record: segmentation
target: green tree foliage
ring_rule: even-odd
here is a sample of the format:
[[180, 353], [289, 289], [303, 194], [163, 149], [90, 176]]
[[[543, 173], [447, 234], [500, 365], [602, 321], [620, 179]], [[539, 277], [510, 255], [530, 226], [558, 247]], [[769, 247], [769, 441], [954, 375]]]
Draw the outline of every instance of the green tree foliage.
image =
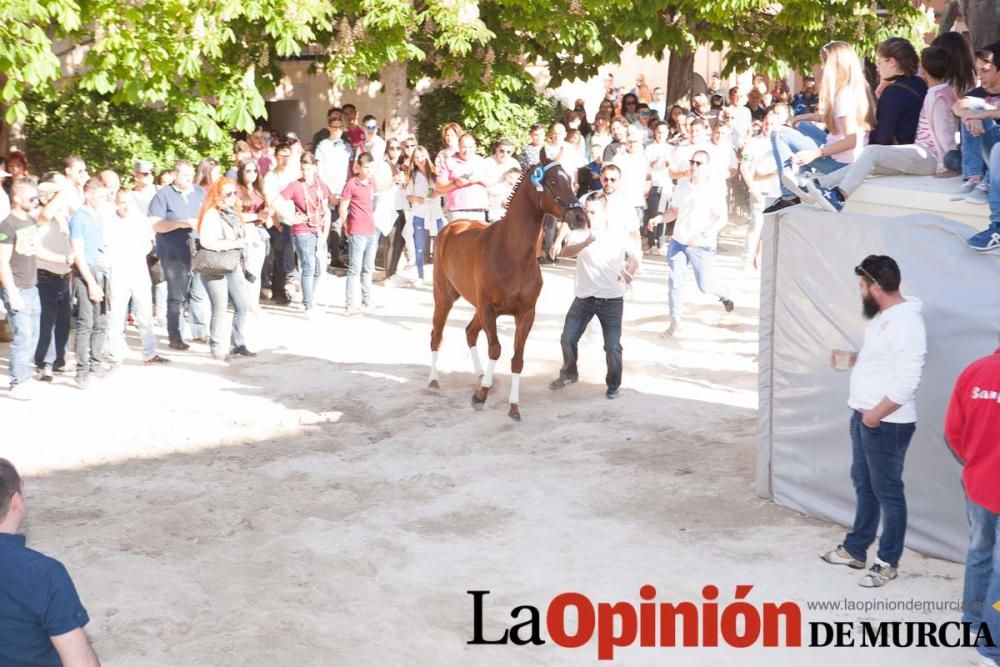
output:
[[122, 174], [130, 174], [135, 160], [144, 159], [152, 161], [157, 172], [168, 168], [178, 159], [198, 160], [205, 156], [211, 156], [225, 163], [233, 148], [228, 136], [214, 142], [203, 137], [187, 137], [176, 131], [174, 114], [170, 111], [126, 103], [113, 105], [108, 97], [95, 93], [67, 92], [51, 100], [36, 99], [33, 93], [26, 100], [33, 111], [24, 127], [28, 140], [28, 161], [36, 175], [52, 169], [62, 171], [62, 160], [69, 155], [78, 155], [86, 160], [93, 174], [100, 169], [111, 168]]
[[297, 0], [0, 0], [4, 18], [0, 26], [0, 96], [5, 122], [24, 121], [30, 114], [24, 97], [31, 89], [47, 97], [60, 86], [101, 94], [116, 105], [153, 105], [174, 111], [174, 128], [184, 136], [220, 141], [228, 130], [249, 130], [265, 110], [263, 97], [274, 89], [279, 77], [278, 58], [309, 53], [336, 85], [351, 86], [361, 77], [376, 77], [386, 64], [407, 62], [411, 83], [427, 75], [452, 87], [461, 99], [460, 117], [474, 119], [486, 132], [517, 119], [534, 87], [528, 64], [547, 63], [554, 83], [592, 75], [600, 65], [617, 61], [624, 43], [639, 42], [641, 54], [691, 50], [699, 43], [730, 47], [726, 70], [804, 68], [816, 63], [819, 46], [831, 39], [847, 39], [867, 53], [881, 37], [924, 27], [925, 14], [910, 0], [579, 0], [330, 0], [323, 2]]

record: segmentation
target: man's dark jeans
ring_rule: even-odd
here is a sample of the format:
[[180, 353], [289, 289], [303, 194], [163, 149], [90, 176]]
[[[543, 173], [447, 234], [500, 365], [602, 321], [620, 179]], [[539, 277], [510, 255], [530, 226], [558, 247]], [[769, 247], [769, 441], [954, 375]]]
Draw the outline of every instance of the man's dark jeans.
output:
[[578, 343], [590, 321], [596, 315], [601, 325], [606, 355], [607, 371], [606, 382], [609, 388], [616, 388], [620, 386], [622, 373], [622, 350], [621, 341], [624, 299], [620, 297], [610, 299], [590, 298], [575, 298], [566, 316], [561, 341], [564, 363], [560, 373], [560, 378], [576, 380], [578, 376], [577, 364], [578, 356]]
[[161, 264], [167, 284], [167, 325], [169, 342], [182, 342], [180, 323], [185, 301], [187, 301], [191, 278], [190, 263], [184, 260], [172, 259], [161, 259]]
[[35, 366], [43, 369], [54, 341], [53, 367], [60, 368], [65, 366], [65, 353], [70, 331], [72, 315], [72, 277], [68, 274], [62, 277], [44, 270], [39, 270], [37, 286], [41, 304], [40, 333], [34, 356]]
[[863, 424], [861, 412], [852, 411], [850, 431], [853, 448], [851, 475], [857, 498], [856, 512], [853, 529], [845, 538], [844, 547], [854, 558], [865, 562], [868, 547], [875, 541], [881, 515], [883, 519], [883, 531], [879, 541], [878, 558], [893, 567], [897, 566], [903, 550], [907, 523], [907, 510], [902, 477], [905, 455], [915, 430], [915, 423], [896, 424], [883, 421], [877, 429], [871, 429]]

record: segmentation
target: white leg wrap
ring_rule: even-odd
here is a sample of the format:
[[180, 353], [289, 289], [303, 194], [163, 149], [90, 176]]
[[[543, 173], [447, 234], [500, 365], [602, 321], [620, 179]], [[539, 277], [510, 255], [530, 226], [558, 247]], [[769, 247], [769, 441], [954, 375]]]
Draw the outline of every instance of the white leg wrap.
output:
[[432, 351], [432, 355], [430, 372], [429, 381], [439, 380], [437, 368], [438, 354], [437, 351]]
[[511, 385], [509, 403], [516, 405], [519, 404], [519, 394], [520, 374], [516, 373], [511, 375]]
[[489, 358], [485, 373], [482, 380], [481, 386], [484, 388], [492, 388], [494, 370], [497, 361]]
[[478, 376], [483, 375], [483, 369], [478, 352], [477, 347], [473, 346], [469, 348], [470, 354], [474, 367], [475, 374]]

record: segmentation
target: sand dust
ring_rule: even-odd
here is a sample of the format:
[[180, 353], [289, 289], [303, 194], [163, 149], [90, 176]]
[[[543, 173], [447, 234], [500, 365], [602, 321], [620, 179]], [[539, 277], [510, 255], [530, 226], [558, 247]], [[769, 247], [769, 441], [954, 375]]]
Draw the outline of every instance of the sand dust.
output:
[[[838, 542], [844, 529], [796, 514], [754, 495], [757, 361], [757, 276], [738, 269], [742, 230], [726, 230], [719, 275], [732, 285], [737, 308], [730, 316], [688, 282], [689, 320], [677, 340], [665, 341], [666, 273], [662, 258], [649, 259], [625, 311], [623, 397], [605, 400], [603, 343], [596, 319], [581, 342], [581, 382], [555, 394], [546, 387], [560, 367], [559, 334], [571, 298], [572, 264], [548, 267], [521, 387], [522, 424], [506, 417], [513, 320], [501, 319], [503, 352], [494, 389], [482, 413], [468, 406], [475, 383], [463, 333], [472, 310], [463, 301], [453, 310], [440, 359], [442, 390], [426, 389], [431, 291], [376, 287], [377, 313], [348, 320], [334, 307], [314, 322], [286, 310], [265, 309], [252, 336], [261, 357], [221, 366], [197, 345], [168, 368], [144, 368], [137, 358], [84, 394], [61, 378], [30, 405], [0, 399], [4, 433], [0, 451], [27, 475], [30, 545], [67, 563], [92, 619], [88, 629], [104, 664], [132, 667], [174, 665], [578, 665], [596, 662], [595, 643], [573, 650], [556, 647], [472, 646], [472, 589], [492, 591], [485, 608], [487, 637], [501, 634], [515, 605], [546, 606], [556, 593], [575, 590], [601, 601], [639, 601], [639, 586], [653, 584], [659, 601], [702, 601], [701, 586], [715, 583], [729, 601], [737, 584], [754, 584], [751, 602], [838, 599], [953, 600], [961, 596], [962, 566], [906, 552], [900, 579], [877, 593], [857, 587], [858, 572], [825, 566], [816, 554]], [[885, 665], [903, 658], [911, 667], [974, 664], [971, 649], [852, 650], [848, 649], [633, 649], [618, 650], [616, 665]], [[802, 612], [807, 620], [958, 620], [955, 612]], [[342, 305], [343, 279], [329, 277], [322, 296], [333, 306]]]

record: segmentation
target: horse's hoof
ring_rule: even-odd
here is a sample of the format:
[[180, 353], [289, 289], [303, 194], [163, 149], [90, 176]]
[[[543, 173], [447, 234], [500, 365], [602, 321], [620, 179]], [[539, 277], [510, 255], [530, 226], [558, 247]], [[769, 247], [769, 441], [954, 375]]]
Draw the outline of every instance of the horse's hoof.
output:
[[471, 400], [471, 406], [477, 410], [482, 410], [487, 399], [488, 395], [488, 389], [480, 388], [473, 393]]
[[515, 421], [521, 421], [521, 417], [518, 406], [515, 404], [510, 404], [509, 414], [508, 412], [509, 417]]
[[438, 380], [434, 379], [436, 380], [431, 380], [428, 385], [429, 388], [434, 389], [440, 389], [440, 385]]

